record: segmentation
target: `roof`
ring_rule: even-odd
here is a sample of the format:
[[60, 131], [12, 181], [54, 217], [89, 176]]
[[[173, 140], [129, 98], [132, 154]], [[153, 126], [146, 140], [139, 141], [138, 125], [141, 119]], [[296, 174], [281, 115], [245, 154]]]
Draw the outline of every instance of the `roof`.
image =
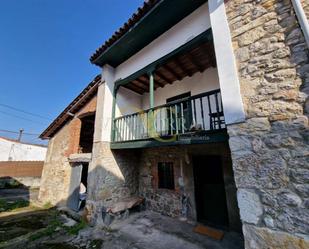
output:
[[91, 63], [100, 66], [107, 64], [116, 67], [158, 37], [207, 1], [205, 0], [149, 0], [144, 2], [142, 6], [130, 17], [128, 21], [121, 26], [104, 44], [97, 49], [90, 59]]
[[136, 12], [129, 18], [127, 22], [126, 22], [116, 31], [114, 33], [109, 39], [105, 41], [105, 43], [98, 48], [95, 53], [91, 56], [90, 60], [92, 63], [105, 51], [119, 39], [126, 33], [140, 20], [157, 4], [161, 1], [158, 0], [149, 0], [144, 2], [142, 6], [138, 8]]
[[90, 99], [97, 93], [98, 86], [101, 81], [101, 75], [97, 75], [82, 91], [59, 115], [42, 133], [39, 137], [43, 139], [48, 139], [50, 138], [65, 125], [68, 121], [72, 119], [72, 116], [76, 113], [87, 104]]
[[27, 145], [36, 146], [42, 147], [46, 148], [48, 146], [41, 144], [31, 143], [19, 141], [17, 139], [7, 138], [9, 137], [0, 136], [0, 139], [3, 139], [11, 142], [23, 144]]

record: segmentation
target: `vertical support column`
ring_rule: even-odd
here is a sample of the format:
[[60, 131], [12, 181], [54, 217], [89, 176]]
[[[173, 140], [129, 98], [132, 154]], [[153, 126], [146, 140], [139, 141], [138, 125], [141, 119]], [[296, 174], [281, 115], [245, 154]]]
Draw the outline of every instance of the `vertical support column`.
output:
[[[152, 70], [148, 73], [149, 77], [149, 108], [154, 108], [154, 78], [153, 71], [155, 70]], [[154, 119], [153, 110], [150, 110], [148, 114], [148, 133], [150, 137], [153, 137], [154, 133]]]
[[112, 111], [113, 105], [110, 103], [113, 103], [114, 81], [115, 81], [114, 76], [114, 68], [108, 65], [104, 65], [102, 69], [102, 84], [99, 86], [98, 91], [97, 104], [95, 124], [94, 142], [110, 142], [111, 138], [111, 129], [112, 117], [113, 109]]
[[149, 72], [149, 98], [150, 96], [149, 103], [149, 107], [152, 108], [154, 107], [154, 78], [153, 71]]
[[111, 123], [112, 127], [111, 140], [112, 142], [115, 141], [115, 137], [116, 129], [114, 119], [115, 119], [116, 105], [116, 99], [118, 90], [118, 86], [115, 86], [113, 92], [113, 99], [112, 112], [112, 116], [111, 120], [112, 124]]
[[216, 58], [218, 71], [219, 80], [223, 105], [226, 124], [230, 124], [237, 123], [245, 121], [245, 114], [242, 101], [240, 90], [240, 86], [237, 71], [236, 63], [233, 50], [231, 36], [228, 22], [225, 9], [224, 0], [209, 0], [209, 9], [211, 25], [213, 35]]

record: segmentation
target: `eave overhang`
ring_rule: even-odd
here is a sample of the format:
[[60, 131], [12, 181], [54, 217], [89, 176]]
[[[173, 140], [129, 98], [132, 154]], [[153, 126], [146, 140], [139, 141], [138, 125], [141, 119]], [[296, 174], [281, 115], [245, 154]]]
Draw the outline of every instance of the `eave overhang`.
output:
[[[144, 16], [140, 17], [134, 22], [134, 17], [139, 15], [134, 14], [132, 18], [129, 20], [132, 27], [127, 31], [122, 33], [118, 31], [113, 35], [113, 37], [102, 46], [91, 56], [90, 61], [94, 64], [101, 67], [106, 64], [116, 67], [139, 51], [158, 37], [183, 19], [207, 1], [208, 0], [160, 0], [147, 11], [145, 11]], [[128, 26], [127, 22], [120, 30]]]
[[44, 139], [49, 139], [55, 135], [64, 125], [74, 117], [74, 114], [78, 112], [82, 107], [86, 105], [91, 98], [95, 95], [96, 95], [98, 87], [101, 82], [101, 75], [97, 75], [87, 86], [64, 110], [40, 135], [39, 138]]

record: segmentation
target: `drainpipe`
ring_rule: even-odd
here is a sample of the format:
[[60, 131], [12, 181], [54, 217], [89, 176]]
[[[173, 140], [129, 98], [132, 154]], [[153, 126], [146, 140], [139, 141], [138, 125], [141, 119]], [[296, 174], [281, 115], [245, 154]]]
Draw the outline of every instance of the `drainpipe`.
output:
[[299, 23], [304, 35], [308, 47], [309, 49], [309, 26], [307, 18], [300, 0], [291, 0], [297, 17]]

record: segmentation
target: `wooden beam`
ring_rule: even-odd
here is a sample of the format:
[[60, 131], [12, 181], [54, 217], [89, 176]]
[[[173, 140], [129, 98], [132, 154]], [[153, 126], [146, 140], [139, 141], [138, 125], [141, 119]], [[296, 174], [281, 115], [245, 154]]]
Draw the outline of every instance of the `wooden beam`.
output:
[[166, 85], [162, 83], [155, 80], [155, 85], [158, 85], [158, 87], [164, 87]]
[[150, 92], [149, 97], [149, 107], [152, 108], [154, 107], [154, 75], [152, 71], [150, 74], [149, 72], [149, 94]]
[[160, 139], [150, 138], [142, 140], [118, 142], [115, 142], [111, 143], [111, 148], [114, 149], [121, 149], [144, 148], [158, 147], [171, 146], [181, 145], [198, 144], [202, 144], [215, 143], [228, 141], [228, 136], [225, 129], [209, 132], [206, 135], [207, 139], [205, 139], [205, 136], [200, 138], [197, 136], [193, 139], [180, 139], [178, 138], [182, 136], [176, 135], [175, 139], [170, 140], [169, 136], [165, 142], [164, 138], [160, 137]]
[[186, 54], [189, 59], [193, 65], [197, 67], [200, 72], [203, 72], [204, 71], [204, 67], [196, 60], [192, 54], [191, 55], [189, 51], [187, 54]]
[[165, 69], [167, 71], [175, 77], [176, 77], [177, 80], [181, 80], [183, 78], [175, 72], [169, 65], [166, 64], [162, 66], [164, 70]]
[[201, 49], [207, 58], [208, 59], [207, 61], [210, 65], [212, 67], [216, 67], [216, 62], [214, 50], [214, 47], [209, 44], [208, 45], [207, 43], [202, 46], [201, 45]]
[[135, 80], [130, 83], [145, 90], [146, 91], [150, 90], [149, 89], [149, 85], [148, 84], [146, 85], [141, 83], [140, 81]]
[[189, 76], [191, 77], [193, 74], [193, 73], [189, 71], [189, 70], [185, 68], [181, 61], [180, 62], [179, 58], [175, 58], [174, 61], [174, 62], [176, 65], [177, 66], [185, 73]]
[[145, 90], [135, 85], [129, 84], [122, 86], [124, 87], [141, 95], [146, 92], [145, 91]]
[[165, 76], [161, 73], [157, 71], [155, 73], [157, 76], [168, 84], [172, 84], [172, 81], [170, 80]]
[[[154, 85], [155, 89], [159, 87], [165, 86], [161, 83], [156, 81], [154, 81]], [[146, 81], [142, 80], [146, 78], [146, 76], [142, 75], [139, 79], [139, 82], [144, 82]], [[148, 84], [149, 86], [148, 79], [146, 83], [148, 87]], [[142, 79], [140, 78], [144, 78]]]
[[142, 77], [144, 78], [144, 76], [140, 76], [140, 77], [135, 79], [135, 81], [141, 82], [140, 83], [148, 86], [149, 82], [148, 84], [148, 80], [143, 80]]

